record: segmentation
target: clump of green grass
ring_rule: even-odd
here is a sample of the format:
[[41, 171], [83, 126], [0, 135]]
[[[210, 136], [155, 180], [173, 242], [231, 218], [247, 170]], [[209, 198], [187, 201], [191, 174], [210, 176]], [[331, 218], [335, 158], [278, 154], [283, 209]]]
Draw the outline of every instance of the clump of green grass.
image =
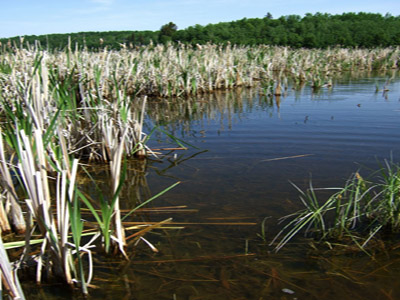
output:
[[[385, 166], [379, 171], [380, 175], [379, 180], [366, 180], [357, 172], [348, 179], [344, 187], [315, 189], [310, 182], [310, 187], [304, 191], [295, 186], [299, 190], [301, 200], [305, 208], [297, 212], [282, 218], [282, 221], [290, 220], [275, 237], [270, 245], [274, 245], [275, 251], [279, 251], [283, 247], [297, 235], [302, 233], [306, 236], [311, 236], [320, 241], [334, 241], [338, 243], [354, 242], [359, 249], [367, 253], [366, 248], [370, 241], [378, 237], [380, 233], [395, 232], [400, 231], [400, 166], [386, 161]], [[321, 201], [317, 195], [321, 190], [325, 191], [336, 191], [324, 201]]]

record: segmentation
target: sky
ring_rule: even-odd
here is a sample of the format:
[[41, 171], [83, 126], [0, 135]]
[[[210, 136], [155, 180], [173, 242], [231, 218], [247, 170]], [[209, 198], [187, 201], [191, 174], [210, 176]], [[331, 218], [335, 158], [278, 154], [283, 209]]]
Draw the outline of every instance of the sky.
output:
[[389, 13], [395, 16], [400, 16], [400, 0], [394, 0], [265, 0], [67, 0], [63, 1], [55, 0], [0, 0], [0, 38], [28, 35], [38, 35], [56, 33], [67, 33], [88, 31], [149, 30], [159, 30], [161, 26], [172, 21], [181, 29], [198, 24], [202, 25], [237, 20], [245, 18], [262, 18], [269, 12], [275, 18], [293, 14], [303, 16], [307, 13], [313, 14], [317, 12], [335, 14], [340, 14], [346, 12], [368, 12], [385, 14]]

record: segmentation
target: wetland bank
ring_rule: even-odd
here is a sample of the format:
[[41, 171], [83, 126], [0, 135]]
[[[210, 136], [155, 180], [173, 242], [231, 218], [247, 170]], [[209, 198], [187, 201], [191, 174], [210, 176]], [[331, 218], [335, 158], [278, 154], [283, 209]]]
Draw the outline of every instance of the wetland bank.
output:
[[[367, 179], [385, 158], [398, 162], [400, 88], [397, 74], [399, 48], [363, 50], [359, 49], [293, 50], [283, 47], [249, 47], [208, 45], [198, 49], [187, 46], [158, 46], [144, 47], [138, 51], [125, 50], [94, 53], [71, 48], [61, 52], [47, 53], [37, 49], [17, 49], [2, 54], [3, 158], [12, 165], [3, 164], [2, 172], [6, 201], [19, 201], [24, 219], [28, 221], [28, 239], [40, 244], [8, 252], [13, 261], [20, 260], [19, 276], [28, 299], [54, 299], [81, 298], [79, 289], [96, 299], [115, 297], [131, 299], [210, 299], [325, 298], [396, 298], [400, 290], [395, 277], [399, 266], [396, 235], [389, 236], [388, 241], [367, 255], [351, 243], [335, 246], [333, 242], [314, 248], [308, 244], [314, 239], [297, 237], [277, 253], [269, 244], [282, 227], [277, 220], [302, 208], [298, 193], [289, 180], [305, 191], [311, 178], [315, 188], [343, 186], [349, 176], [357, 170]], [[3, 240], [25, 240], [23, 235], [7, 236], [3, 227]], [[41, 210], [43, 198], [48, 200], [47, 209]], [[35, 279], [43, 281], [39, 287], [31, 285]], [[152, 202], [147, 201], [162, 191], [166, 191]], [[149, 155], [146, 159], [134, 159], [138, 155]], [[17, 228], [14, 219], [10, 219], [10, 227]], [[66, 282], [77, 289], [70, 289], [61, 282]], [[32, 204], [37, 198], [39, 205]]]

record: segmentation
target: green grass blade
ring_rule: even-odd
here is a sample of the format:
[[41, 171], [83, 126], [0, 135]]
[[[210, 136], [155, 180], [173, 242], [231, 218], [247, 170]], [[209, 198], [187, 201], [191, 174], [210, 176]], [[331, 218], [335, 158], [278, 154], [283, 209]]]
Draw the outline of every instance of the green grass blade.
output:
[[130, 215], [140, 208], [144, 206], [152, 201], [170, 190], [182, 182], [177, 182], [173, 184], [157, 194], [144, 202], [137, 206], [133, 209], [127, 214], [122, 218], [122, 222], [124, 220]]

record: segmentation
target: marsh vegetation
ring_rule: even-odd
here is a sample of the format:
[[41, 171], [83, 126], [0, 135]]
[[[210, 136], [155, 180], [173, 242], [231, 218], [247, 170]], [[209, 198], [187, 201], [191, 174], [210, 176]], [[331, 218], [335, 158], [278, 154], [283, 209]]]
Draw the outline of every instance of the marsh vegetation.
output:
[[[150, 222], [137, 216], [148, 204], [176, 186], [180, 180], [169, 181], [153, 195], [148, 191], [143, 164], [152, 159], [159, 164], [166, 160], [172, 164], [158, 173], [163, 176], [172, 168], [198, 156], [201, 151], [187, 157], [165, 152], [188, 147], [184, 136], [176, 138], [176, 120], [186, 120], [186, 127], [194, 119], [210, 118], [218, 109], [224, 117], [226, 105], [230, 114], [244, 107], [240, 102], [235, 103], [234, 89], [258, 96], [264, 107], [280, 108], [280, 102], [287, 94], [308, 88], [314, 96], [324, 89], [331, 90], [340, 76], [353, 72], [393, 72], [399, 68], [400, 48], [307, 50], [273, 46], [243, 46], [206, 44], [192, 47], [184, 44], [150, 45], [136, 49], [104, 50], [95, 53], [70, 45], [63, 51], [47, 52], [31, 44], [24, 48], [22, 44], [13, 48], [4, 47], [0, 54], [1, 120], [0, 146], [2, 199], [0, 210], [0, 224], [5, 248], [22, 247], [20, 252], [13, 253], [16, 270], [27, 270], [38, 283], [45, 279], [51, 281], [57, 278], [73, 287], [78, 287], [87, 295], [101, 257], [106, 260], [119, 255], [119, 261], [136, 259], [126, 251], [132, 251], [140, 242], [156, 253], [157, 246], [145, 237], [149, 232], [161, 229], [165, 232], [182, 229], [182, 225], [194, 222], [171, 223], [170, 217]], [[341, 224], [339, 228], [320, 232], [324, 236], [335, 234], [342, 236], [361, 218], [368, 218], [377, 214], [388, 222], [373, 228], [367, 242], [383, 227], [398, 228], [398, 171], [395, 166], [390, 166], [386, 179], [390, 187], [379, 190], [359, 177], [349, 181], [344, 189], [331, 197], [327, 211], [336, 211], [335, 224]], [[320, 230], [327, 230], [318, 201], [311, 192], [303, 194], [307, 208], [315, 212], [316, 218], [307, 223], [301, 223], [310, 212], [301, 212], [292, 223], [299, 227], [289, 237], [303, 227], [318, 225]], [[13, 274], [5, 251], [1, 251], [2, 269], [10, 296], [23, 298], [17, 279]], [[105, 184], [98, 184], [90, 168], [97, 164], [103, 165], [108, 175]], [[185, 213], [187, 208], [181, 205], [166, 205], [153, 212]], [[155, 147], [151, 137], [161, 137], [179, 145], [175, 148]], [[136, 188], [135, 201], [128, 205], [121, 202], [121, 195], [127, 193], [128, 185]], [[254, 222], [230, 222], [228, 218], [218, 226], [251, 226]], [[385, 93], [395, 76], [377, 85]], [[229, 280], [221, 279], [225, 288], [229, 285]], [[132, 168], [131, 159], [141, 162]], [[385, 207], [393, 207], [393, 211], [384, 211]], [[365, 211], [358, 206], [363, 201]]]

